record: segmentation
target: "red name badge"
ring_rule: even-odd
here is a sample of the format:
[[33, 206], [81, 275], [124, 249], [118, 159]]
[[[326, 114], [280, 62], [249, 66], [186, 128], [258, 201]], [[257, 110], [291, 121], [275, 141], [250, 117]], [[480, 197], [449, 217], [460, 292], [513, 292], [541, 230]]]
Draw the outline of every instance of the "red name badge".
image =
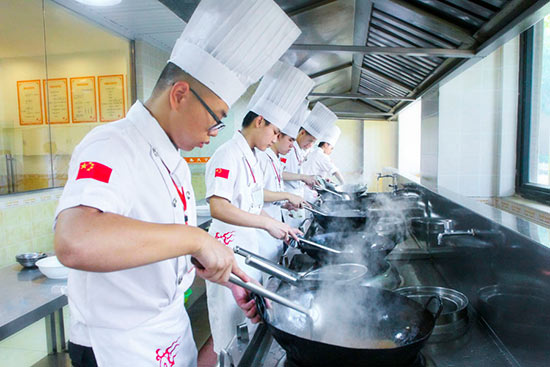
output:
[[107, 166], [97, 162], [81, 162], [79, 166], [78, 174], [77, 175], [76, 180], [90, 178], [88, 179], [93, 179], [101, 182], [108, 183], [112, 172], [111, 168]]
[[215, 177], [218, 177], [228, 179], [229, 174], [229, 170], [221, 168], [217, 168], [215, 171]]

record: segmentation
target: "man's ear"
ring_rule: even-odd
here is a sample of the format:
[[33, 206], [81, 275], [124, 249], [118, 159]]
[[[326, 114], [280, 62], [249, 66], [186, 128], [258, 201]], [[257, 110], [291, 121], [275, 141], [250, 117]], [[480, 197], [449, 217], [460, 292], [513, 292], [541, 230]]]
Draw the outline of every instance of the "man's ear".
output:
[[260, 115], [258, 116], [254, 119], [254, 123], [255, 127], [259, 128], [262, 124], [263, 121], [265, 121], [263, 117]]
[[182, 81], [178, 81], [171, 87], [169, 95], [170, 105], [172, 109], [177, 109], [181, 103], [185, 101], [190, 95], [190, 86], [188, 82]]

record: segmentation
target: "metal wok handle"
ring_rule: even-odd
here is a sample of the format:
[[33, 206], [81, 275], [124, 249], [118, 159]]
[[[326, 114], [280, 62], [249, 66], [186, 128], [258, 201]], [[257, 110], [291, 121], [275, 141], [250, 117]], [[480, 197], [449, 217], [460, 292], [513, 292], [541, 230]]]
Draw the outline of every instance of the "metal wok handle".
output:
[[245, 257], [245, 263], [261, 271], [285, 281], [295, 285], [298, 284], [301, 277], [300, 274], [296, 273], [285, 268], [269, 260], [259, 256], [244, 249], [237, 246], [234, 248], [234, 252], [239, 255]]
[[330, 252], [336, 254], [341, 254], [342, 252], [338, 250], [334, 249], [330, 247], [325, 246], [315, 242], [298, 237], [299, 242], [302, 242], [314, 247], [318, 248], [324, 251]]
[[317, 214], [322, 216], [326, 216], [329, 214], [324, 212], [319, 210], [320, 209], [314, 208], [314, 207], [311, 203], [307, 203], [310, 205], [308, 206], [303, 206], [303, 208], [315, 214]]
[[259, 295], [269, 299], [280, 304], [293, 309], [308, 316], [308, 317], [313, 318], [310, 314], [310, 310], [284, 297], [278, 295], [270, 291], [259, 285], [250, 282], [246, 282], [242, 281], [239, 277], [232, 273], [231, 273], [229, 278], [229, 282], [239, 286]]
[[437, 311], [433, 314], [434, 318], [434, 321], [437, 320], [441, 313], [443, 309], [443, 303], [440, 297], [435, 295], [432, 295], [424, 305], [425, 309], [429, 311], [428, 307], [429, 305], [434, 299], [438, 301], [439, 305], [438, 304]]

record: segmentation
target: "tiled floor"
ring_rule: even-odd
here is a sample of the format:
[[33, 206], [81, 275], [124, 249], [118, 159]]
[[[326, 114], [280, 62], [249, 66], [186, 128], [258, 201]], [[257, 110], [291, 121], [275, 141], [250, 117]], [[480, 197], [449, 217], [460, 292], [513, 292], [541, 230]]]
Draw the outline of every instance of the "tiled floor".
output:
[[[42, 359], [47, 356], [47, 349], [45, 319], [42, 319], [15, 334], [0, 342], [0, 367], [30, 367]], [[68, 307], [64, 307], [64, 314], [65, 335], [68, 335], [67, 327], [69, 323]]]

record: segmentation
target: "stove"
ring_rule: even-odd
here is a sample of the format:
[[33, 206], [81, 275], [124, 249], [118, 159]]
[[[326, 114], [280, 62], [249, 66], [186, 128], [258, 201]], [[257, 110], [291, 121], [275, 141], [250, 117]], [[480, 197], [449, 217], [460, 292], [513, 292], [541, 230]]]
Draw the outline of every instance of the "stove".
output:
[[[413, 364], [406, 367], [436, 367], [440, 366], [469, 367], [484, 367], [489, 366], [510, 367], [519, 365], [484, 320], [480, 318], [472, 307], [468, 306], [468, 325], [460, 325], [461, 330], [450, 337], [430, 337]], [[362, 280], [366, 283], [370, 280], [375, 285], [390, 289], [394, 289], [401, 286], [423, 285], [446, 286], [446, 282], [440, 275], [431, 260], [429, 251], [412, 237], [395, 246], [378, 273]], [[228, 347], [220, 353], [220, 367], [300, 367], [288, 360], [282, 347], [273, 339], [266, 325], [260, 324], [251, 339], [235, 337]], [[303, 271], [320, 265], [294, 248], [289, 248], [283, 259], [283, 264], [294, 270]], [[302, 230], [308, 239], [317, 229], [314, 224], [305, 221]], [[276, 280], [266, 285], [274, 291], [278, 286]], [[374, 280], [386, 277], [393, 280], [386, 283]]]

